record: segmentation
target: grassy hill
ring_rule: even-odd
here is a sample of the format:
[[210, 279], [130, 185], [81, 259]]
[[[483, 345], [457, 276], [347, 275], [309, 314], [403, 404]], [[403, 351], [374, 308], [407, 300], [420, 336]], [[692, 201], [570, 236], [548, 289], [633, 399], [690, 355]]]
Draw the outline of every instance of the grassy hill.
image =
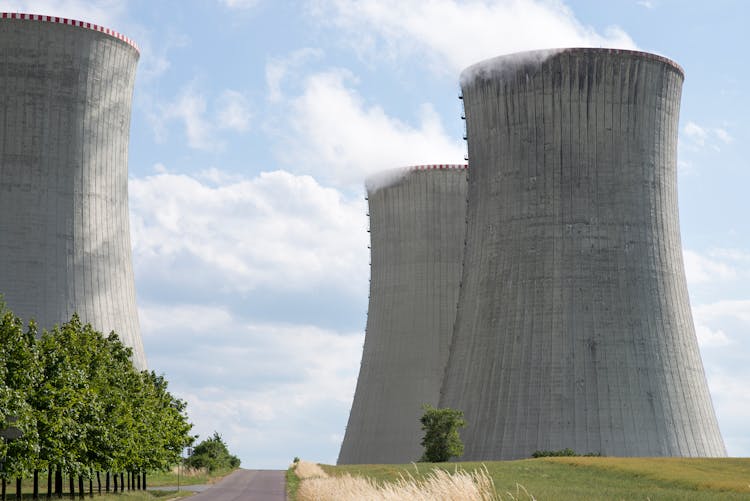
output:
[[370, 477], [379, 481], [394, 481], [407, 472], [417, 479], [436, 467], [453, 472], [456, 468], [469, 471], [485, 467], [494, 482], [497, 492], [507, 499], [509, 492], [515, 499], [530, 499], [520, 488], [519, 484], [538, 500], [720, 500], [750, 500], [750, 459], [726, 458], [714, 459], [574, 457], [561, 457], [478, 463], [471, 462], [438, 464], [420, 463], [416, 465], [372, 465], [322, 466], [328, 475], [337, 476], [345, 473]]

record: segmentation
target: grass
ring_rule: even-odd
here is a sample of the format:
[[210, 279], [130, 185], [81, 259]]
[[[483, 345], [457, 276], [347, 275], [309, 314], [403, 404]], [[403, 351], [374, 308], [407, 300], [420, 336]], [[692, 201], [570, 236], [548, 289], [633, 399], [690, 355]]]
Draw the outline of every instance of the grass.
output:
[[419, 480], [436, 468], [450, 472], [459, 471], [473, 472], [485, 466], [499, 494], [507, 498], [509, 492], [515, 499], [529, 499], [518, 487], [523, 486], [535, 499], [578, 500], [686, 500], [690, 501], [750, 499], [750, 459], [722, 458], [714, 459], [573, 457], [559, 457], [522, 460], [478, 463], [454, 463], [406, 465], [367, 465], [323, 466], [324, 471], [331, 476], [358, 475], [370, 478], [379, 483], [396, 481], [407, 473]]
[[[235, 470], [231, 469], [218, 470], [209, 474], [205, 469], [194, 470], [196, 469], [184, 469], [180, 469], [179, 480], [180, 485], [214, 484]], [[154, 486], [176, 486], [178, 481], [178, 476], [177, 471], [174, 467], [170, 472], [152, 472], [147, 475], [147, 483], [149, 487]]]
[[297, 492], [299, 488], [300, 480], [296, 474], [292, 465], [286, 472], [286, 485], [287, 499], [292, 500], [292, 501], [297, 499]]
[[293, 483], [288, 493], [290, 499], [300, 501], [319, 501], [323, 500], [354, 501], [368, 500], [391, 501], [407, 500], [412, 501], [433, 501], [438, 499], [444, 501], [496, 501], [494, 485], [485, 467], [472, 472], [458, 471], [450, 472], [440, 469], [433, 469], [425, 475], [416, 478], [407, 472], [403, 474], [394, 482], [379, 482], [370, 477], [358, 475], [354, 476], [347, 473], [330, 477], [318, 464], [304, 461], [295, 461], [288, 471]]

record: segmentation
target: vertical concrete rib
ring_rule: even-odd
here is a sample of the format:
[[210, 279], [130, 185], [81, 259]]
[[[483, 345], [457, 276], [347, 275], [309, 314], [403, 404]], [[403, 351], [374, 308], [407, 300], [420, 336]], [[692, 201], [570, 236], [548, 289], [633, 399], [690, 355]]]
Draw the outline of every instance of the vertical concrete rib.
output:
[[125, 344], [133, 348], [133, 360], [138, 368], [147, 368], [138, 323], [131, 256], [127, 191], [127, 162], [131, 102], [139, 51], [132, 41], [112, 30], [88, 23], [50, 16], [4, 13], [0, 15], [0, 236], [0, 291], [9, 308], [26, 320], [34, 318], [43, 329], [65, 321], [75, 312], [105, 334], [115, 330]]
[[338, 460], [339, 464], [366, 463], [406, 463], [420, 459], [422, 450], [420, 418], [423, 404], [437, 405], [449, 348], [458, 293], [464, 244], [466, 196], [466, 165], [437, 165], [400, 169], [369, 178], [367, 182], [370, 219], [371, 251], [371, 279], [367, 327], [360, 371], [348, 424]]
[[677, 127], [683, 71], [666, 58], [640, 52], [599, 49], [568, 49], [517, 54], [488, 60], [466, 69], [461, 77], [472, 169], [468, 187], [467, 232], [462, 281], [450, 355], [439, 404], [463, 410], [469, 424], [463, 433], [466, 460], [527, 458], [537, 449], [567, 449], [616, 456], [722, 456], [726, 454], [707, 387], [690, 310], [682, 258], [677, 201], [676, 168]]

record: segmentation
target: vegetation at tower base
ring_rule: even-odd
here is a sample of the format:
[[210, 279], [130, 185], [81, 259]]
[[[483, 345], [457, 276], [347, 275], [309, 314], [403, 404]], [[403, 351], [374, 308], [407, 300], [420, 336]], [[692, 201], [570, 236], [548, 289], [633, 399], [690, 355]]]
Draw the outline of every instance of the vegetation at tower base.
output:
[[466, 425], [462, 411], [448, 408], [436, 408], [426, 403], [423, 407], [425, 412], [421, 418], [422, 428], [425, 434], [420, 444], [425, 448], [421, 461], [426, 462], [444, 462], [454, 457], [460, 457], [463, 453], [463, 447], [458, 430]]
[[[70, 486], [77, 486], [81, 496], [85, 478], [91, 491], [95, 479], [96, 491], [102, 491], [101, 472], [106, 472], [106, 480], [113, 473], [120, 478], [120, 491], [124, 488], [122, 478], [129, 477], [128, 487], [145, 484], [145, 472], [166, 469], [178, 461], [182, 450], [194, 440], [185, 410], [187, 404], [169, 393], [164, 377], [148, 371], [137, 371], [131, 362], [132, 350], [122, 344], [114, 332], [105, 337], [74, 315], [71, 320], [44, 333], [38, 338], [33, 320], [24, 331], [22, 321], [0, 303], [0, 431], [12, 425], [24, 434], [18, 439], [0, 442], [0, 461], [4, 462], [0, 475], [3, 485], [10, 479], [34, 476], [34, 492], [38, 492], [39, 473], [46, 473], [48, 491], [63, 492], [63, 478], [67, 477]], [[105, 481], [104, 490], [109, 490], [110, 483]]]
[[210, 472], [225, 469], [233, 469], [239, 467], [241, 461], [235, 456], [230, 454], [226, 444], [218, 433], [214, 432], [213, 436], [206, 439], [201, 442], [195, 447], [192, 455], [185, 462], [186, 465], [193, 468], [205, 468]]

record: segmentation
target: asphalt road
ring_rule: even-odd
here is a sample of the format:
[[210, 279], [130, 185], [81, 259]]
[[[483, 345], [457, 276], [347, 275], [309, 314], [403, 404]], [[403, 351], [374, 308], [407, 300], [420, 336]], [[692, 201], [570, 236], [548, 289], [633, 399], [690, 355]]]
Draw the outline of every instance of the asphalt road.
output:
[[189, 498], [192, 501], [285, 501], [285, 472], [281, 470], [238, 470], [208, 489]]

